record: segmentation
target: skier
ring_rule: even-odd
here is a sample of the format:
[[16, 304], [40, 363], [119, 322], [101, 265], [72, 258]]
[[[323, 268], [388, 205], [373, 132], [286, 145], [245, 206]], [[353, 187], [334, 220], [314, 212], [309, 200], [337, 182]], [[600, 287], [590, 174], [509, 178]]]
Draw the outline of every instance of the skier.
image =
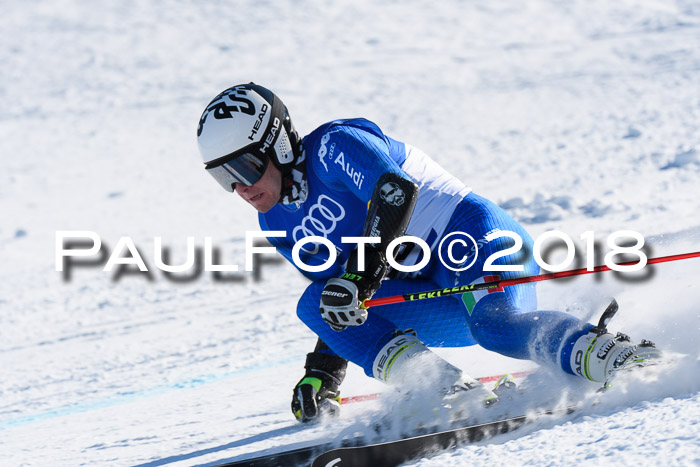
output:
[[[493, 265], [523, 264], [522, 272], [499, 272], [500, 279], [539, 274], [539, 267], [527, 251], [533, 246], [532, 238], [512, 217], [441, 168], [418, 148], [386, 136], [376, 124], [364, 119], [335, 120], [322, 126], [300, 139], [280, 98], [267, 89], [252, 83], [230, 87], [214, 98], [201, 115], [197, 142], [207, 170], [227, 192], [235, 192], [258, 211], [260, 227], [265, 231], [285, 231], [285, 237], [270, 237], [271, 243], [312, 281], [299, 300], [296, 314], [319, 338], [314, 351], [307, 355], [304, 376], [293, 389], [292, 412], [303, 423], [339, 410], [339, 390], [349, 361], [361, 366], [367, 375], [398, 387], [414, 387], [442, 396], [467, 391], [489, 400], [493, 393], [427, 348], [479, 345], [503, 355], [561, 367], [562, 371], [602, 383], [626, 364], [659, 355], [650, 342], [633, 345], [627, 336], [609, 334], [602, 323], [595, 327], [563, 312], [538, 310], [534, 284], [517, 285], [493, 292], [486, 291], [364, 309], [363, 300], [488, 281], [492, 274], [483, 270], [486, 258], [513, 245], [513, 240], [505, 236], [486, 242], [484, 236], [500, 229], [514, 232], [522, 238], [524, 248], [519, 255], [500, 256]], [[387, 245], [405, 234], [423, 239], [430, 248], [429, 260], [420, 270], [406, 274], [388, 265]], [[418, 265], [428, 255], [412, 243], [404, 243], [393, 258], [404, 267]], [[303, 243], [298, 250], [299, 259], [309, 266], [323, 265], [335, 256], [331, 266], [323, 271], [303, 271], [293, 255], [294, 245], [313, 235], [331, 241], [334, 251], [319, 243]], [[454, 231], [467, 233], [477, 242], [441, 242]], [[367, 244], [342, 242], [343, 237], [381, 237], [380, 241]]]

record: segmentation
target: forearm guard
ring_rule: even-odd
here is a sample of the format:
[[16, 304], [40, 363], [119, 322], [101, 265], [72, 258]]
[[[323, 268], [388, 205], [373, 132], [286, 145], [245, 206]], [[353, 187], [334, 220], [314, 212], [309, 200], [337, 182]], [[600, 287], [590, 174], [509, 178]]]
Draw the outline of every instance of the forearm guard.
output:
[[369, 204], [368, 213], [363, 230], [363, 236], [372, 237], [381, 237], [381, 242], [375, 247], [383, 254], [390, 242], [404, 234], [411, 218], [418, 196], [418, 186], [413, 182], [394, 173], [385, 173], [379, 179]]
[[394, 173], [385, 173], [379, 179], [369, 204], [368, 214], [363, 229], [363, 237], [381, 237], [381, 242], [366, 247], [364, 270], [359, 267], [357, 250], [353, 251], [349, 257], [345, 274], [341, 277], [357, 283], [360, 301], [370, 298], [375, 293], [388, 270], [385, 253], [388, 245], [394, 240], [404, 234], [411, 218], [418, 196], [418, 187], [414, 182]]

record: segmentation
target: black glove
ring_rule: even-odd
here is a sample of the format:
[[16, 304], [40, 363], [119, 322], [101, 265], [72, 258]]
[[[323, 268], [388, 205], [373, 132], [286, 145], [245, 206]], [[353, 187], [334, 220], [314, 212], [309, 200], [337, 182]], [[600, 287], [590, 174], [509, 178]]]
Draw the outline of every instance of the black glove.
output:
[[[323, 415], [338, 416], [340, 408], [340, 402], [339, 387], [345, 377], [347, 361], [340, 357], [315, 351], [308, 354], [305, 365], [306, 371], [305, 376], [297, 384], [294, 389], [291, 408], [294, 415], [300, 422], [307, 422], [316, 420]], [[320, 340], [317, 349], [321, 346], [327, 348]]]
[[368, 314], [367, 309], [362, 307], [363, 301], [370, 298], [379, 287], [388, 269], [386, 262], [382, 254], [372, 247], [368, 247], [366, 253], [366, 264], [363, 272], [359, 272], [359, 266], [357, 262], [357, 250], [352, 252], [347, 264], [346, 273], [339, 278], [333, 278], [328, 281], [321, 294], [320, 312], [323, 319], [336, 331], [341, 331], [350, 326], [360, 326], [366, 321]]

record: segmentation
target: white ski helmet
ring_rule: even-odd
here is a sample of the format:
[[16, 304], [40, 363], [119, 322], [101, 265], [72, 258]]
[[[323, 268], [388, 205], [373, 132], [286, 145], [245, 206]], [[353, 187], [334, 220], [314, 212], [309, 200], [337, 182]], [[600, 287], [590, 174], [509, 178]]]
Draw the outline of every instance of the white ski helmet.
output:
[[200, 119], [197, 133], [199, 149], [206, 169], [224, 189], [233, 193], [236, 182], [251, 186], [262, 177], [270, 161], [282, 172], [283, 182], [290, 174], [301, 154], [301, 142], [290, 120], [286, 106], [276, 95], [264, 87], [251, 83], [231, 87], [218, 95], [208, 104]]

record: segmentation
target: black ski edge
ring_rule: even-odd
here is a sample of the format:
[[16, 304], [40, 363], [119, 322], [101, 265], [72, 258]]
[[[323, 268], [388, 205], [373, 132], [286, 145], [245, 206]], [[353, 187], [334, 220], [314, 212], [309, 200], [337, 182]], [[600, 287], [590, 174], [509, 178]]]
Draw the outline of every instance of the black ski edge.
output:
[[339, 448], [328, 451], [315, 458], [312, 463], [312, 467], [325, 467], [329, 465], [341, 467], [377, 465], [388, 466], [396, 466], [413, 459], [455, 448], [461, 445], [476, 442], [515, 430], [529, 422], [533, 422], [546, 415], [566, 414], [571, 413], [576, 409], [573, 405], [565, 408], [550, 410], [460, 428], [387, 442], [364, 446]]
[[244, 466], [248, 467], [271, 467], [284, 466], [282, 467], [293, 466], [310, 465], [314, 458], [319, 455], [332, 449], [336, 445], [333, 443], [325, 443], [321, 444], [303, 447], [288, 451], [284, 451], [260, 456], [216, 465], [220, 467]]

